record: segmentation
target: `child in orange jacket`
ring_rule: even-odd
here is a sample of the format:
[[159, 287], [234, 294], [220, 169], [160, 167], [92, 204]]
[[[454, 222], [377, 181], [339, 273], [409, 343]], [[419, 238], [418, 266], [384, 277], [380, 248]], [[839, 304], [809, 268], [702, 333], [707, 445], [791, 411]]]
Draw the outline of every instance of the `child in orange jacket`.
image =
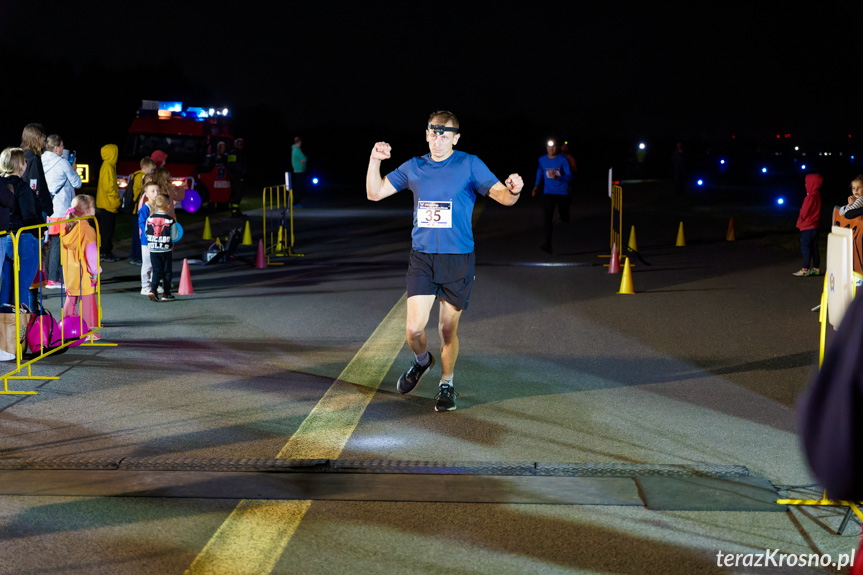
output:
[[[66, 300], [63, 310], [63, 317], [79, 315], [76, 310], [77, 302], [81, 301], [81, 316], [90, 328], [98, 327], [98, 312], [95, 296], [95, 287], [97, 283], [99, 270], [96, 232], [87, 220], [65, 223], [61, 228], [62, 256], [62, 265], [66, 294]], [[71, 201], [71, 206], [67, 212], [67, 218], [75, 218], [95, 215], [95, 199], [88, 195], [78, 195]], [[98, 333], [94, 339], [99, 339]]]

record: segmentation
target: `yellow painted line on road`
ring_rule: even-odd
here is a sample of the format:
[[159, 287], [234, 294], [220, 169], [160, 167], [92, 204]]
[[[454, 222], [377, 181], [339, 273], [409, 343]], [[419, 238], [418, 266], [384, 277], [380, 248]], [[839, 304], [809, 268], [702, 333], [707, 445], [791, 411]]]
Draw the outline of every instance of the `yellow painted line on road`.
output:
[[[358, 424], [361, 417], [404, 344], [405, 340], [406, 293], [394, 306], [278, 454], [277, 458], [296, 459], [337, 459]], [[312, 503], [308, 500], [242, 500], [216, 532], [208, 543], [186, 571], [184, 575], [262, 575], [270, 573], [286, 547]]]

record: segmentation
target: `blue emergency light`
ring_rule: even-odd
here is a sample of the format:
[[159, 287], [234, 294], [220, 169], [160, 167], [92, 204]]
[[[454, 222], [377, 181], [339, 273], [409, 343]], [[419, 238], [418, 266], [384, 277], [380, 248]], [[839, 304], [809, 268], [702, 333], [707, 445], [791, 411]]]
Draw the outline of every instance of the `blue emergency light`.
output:
[[194, 118], [205, 119], [209, 117], [207, 110], [200, 107], [189, 107], [186, 111], [187, 114], [191, 114]]
[[179, 101], [159, 101], [159, 110], [171, 112], [182, 112], [183, 108], [183, 103]]

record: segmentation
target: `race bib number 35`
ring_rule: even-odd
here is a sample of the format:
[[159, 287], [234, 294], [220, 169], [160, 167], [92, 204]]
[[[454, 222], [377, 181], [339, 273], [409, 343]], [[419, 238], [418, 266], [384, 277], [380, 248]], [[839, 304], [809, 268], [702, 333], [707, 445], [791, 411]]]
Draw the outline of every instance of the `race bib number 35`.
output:
[[417, 209], [417, 219], [418, 227], [425, 228], [452, 228], [452, 201], [443, 202], [435, 201], [419, 201]]

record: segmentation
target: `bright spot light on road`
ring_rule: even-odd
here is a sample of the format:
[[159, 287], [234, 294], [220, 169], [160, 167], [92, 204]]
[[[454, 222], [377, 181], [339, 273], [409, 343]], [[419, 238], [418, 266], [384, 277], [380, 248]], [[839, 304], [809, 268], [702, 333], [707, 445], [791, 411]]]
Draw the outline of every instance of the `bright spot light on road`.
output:
[[640, 150], [644, 150], [646, 147], [647, 146], [643, 143], [639, 143], [638, 147]]
[[763, 167], [761, 171], [763, 172], [761, 173], [767, 173], [767, 168], [765, 167]]
[[783, 205], [784, 203], [784, 198], [781, 198], [781, 197], [777, 199], [777, 204], [779, 205]]
[[312, 179], [312, 183], [315, 185], [317, 185], [319, 183], [319, 179], [315, 177], [315, 178]]
[[805, 170], [806, 169], [806, 165], [804, 164], [802, 164], [801, 167], [802, 170]]
[[726, 163], [725, 159], [721, 159], [720, 162], [721, 165], [724, 165]]
[[697, 181], [697, 185], [700, 186], [704, 185], [703, 184], [703, 180], [702, 179], [698, 179]]

